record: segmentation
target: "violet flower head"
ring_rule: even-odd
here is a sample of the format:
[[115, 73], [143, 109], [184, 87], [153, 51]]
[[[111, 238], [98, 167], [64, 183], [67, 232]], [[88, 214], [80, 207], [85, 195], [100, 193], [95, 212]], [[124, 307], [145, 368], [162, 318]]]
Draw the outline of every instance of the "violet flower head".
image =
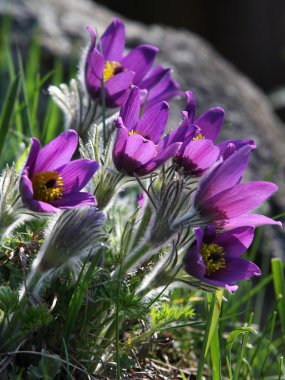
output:
[[139, 118], [140, 106], [140, 91], [138, 87], [133, 86], [127, 100], [121, 108], [119, 117], [115, 122], [117, 133], [113, 151], [113, 160], [117, 170], [127, 173], [129, 175], [135, 175], [142, 176], [148, 174], [154, 170], [168, 159], [174, 155], [181, 144], [180, 142], [171, 143], [167, 143], [167, 136], [161, 140], [161, 138], [166, 126], [169, 112], [169, 108], [167, 102], [162, 102], [155, 105], [149, 109]]
[[256, 181], [245, 183], [240, 183], [243, 173], [247, 166], [249, 161], [251, 150], [250, 145], [245, 145], [231, 155], [224, 161], [218, 165], [207, 175], [202, 179], [193, 200], [194, 208], [200, 213], [201, 217], [211, 222], [216, 226], [226, 229], [230, 229], [241, 226], [258, 226], [268, 224], [281, 225], [281, 223], [262, 215], [249, 213], [258, 207], [277, 190], [277, 186], [273, 183], [262, 181]]
[[102, 81], [104, 84], [104, 88], [106, 105], [112, 108], [117, 107], [123, 104], [127, 97], [132, 84], [136, 85], [143, 90], [153, 90], [150, 100], [152, 104], [161, 100], [166, 100], [178, 93], [178, 84], [170, 78], [169, 70], [159, 66], [153, 68], [153, 64], [158, 51], [157, 47], [150, 45], [140, 45], [133, 49], [126, 55], [124, 55], [125, 41], [125, 25], [118, 19], [114, 19], [104, 32], [99, 42], [97, 42], [97, 36], [95, 31], [90, 25], [87, 29], [91, 37], [91, 44], [89, 48], [85, 64], [85, 80], [87, 89], [90, 95], [94, 99], [100, 99], [101, 95]]
[[239, 287], [235, 283], [253, 277], [261, 274], [260, 269], [253, 263], [240, 257], [245, 252], [252, 242], [254, 235], [254, 228], [246, 226], [233, 229], [233, 230], [217, 234], [213, 226], [210, 225], [205, 229], [199, 227], [194, 229], [194, 233], [196, 238], [196, 242], [192, 244], [184, 258], [185, 271], [192, 276], [204, 282], [214, 286], [225, 287], [228, 291], [233, 292]]
[[28, 208], [36, 212], [54, 213], [62, 209], [69, 209], [83, 206], [96, 204], [95, 196], [86, 192], [80, 192], [94, 174], [98, 168], [97, 162], [93, 160], [80, 159], [70, 162], [78, 144], [78, 136], [76, 132], [72, 130], [68, 130], [57, 137], [41, 149], [40, 143], [36, 138], [32, 138], [31, 146], [27, 161], [22, 172], [20, 180], [20, 192], [23, 203]]
[[183, 119], [178, 130], [187, 131], [181, 147], [174, 158], [174, 162], [179, 166], [183, 168], [186, 173], [197, 176], [200, 176], [216, 162], [218, 158], [226, 159], [229, 156], [244, 145], [250, 145], [253, 150], [255, 145], [253, 140], [232, 140], [224, 141], [216, 146], [214, 145], [219, 133], [224, 120], [224, 111], [222, 108], [218, 107], [211, 108], [195, 120], [196, 106], [195, 97], [191, 91], [187, 91], [185, 94], [187, 99], [186, 109], [182, 112]]

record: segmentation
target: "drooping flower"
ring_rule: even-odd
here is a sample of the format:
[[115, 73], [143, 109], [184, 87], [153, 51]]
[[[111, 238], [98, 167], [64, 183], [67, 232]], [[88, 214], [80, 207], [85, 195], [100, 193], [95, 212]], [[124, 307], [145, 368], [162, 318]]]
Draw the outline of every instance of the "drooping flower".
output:
[[260, 269], [253, 263], [241, 257], [250, 245], [254, 236], [254, 228], [247, 226], [236, 228], [232, 230], [217, 234], [213, 226], [210, 225], [204, 229], [199, 227], [194, 229], [194, 233], [197, 241], [191, 245], [184, 258], [184, 264], [186, 272], [194, 277], [199, 279], [204, 282], [219, 287], [224, 287], [231, 292], [235, 291], [238, 287], [235, 283], [261, 274]]
[[86, 192], [79, 192], [87, 183], [98, 168], [97, 162], [93, 160], [80, 159], [70, 162], [78, 144], [78, 136], [76, 132], [72, 130], [68, 130], [60, 135], [41, 149], [40, 143], [36, 138], [32, 138], [30, 151], [20, 179], [20, 192], [23, 203], [28, 208], [34, 211], [52, 213], [56, 212], [60, 209], [67, 209], [79, 207], [86, 205], [94, 205], [96, 202], [94, 196]]
[[[118, 19], [114, 19], [104, 32], [99, 42], [97, 42], [97, 36], [95, 30], [90, 26], [87, 28], [91, 37], [91, 44], [88, 51], [85, 66], [85, 81], [88, 92], [93, 99], [100, 99], [101, 95], [103, 81], [104, 87], [106, 106], [113, 108], [123, 104], [127, 97], [132, 84], [136, 85], [143, 90], [153, 90], [151, 97], [152, 105], [155, 101], [166, 100], [178, 93], [178, 84], [170, 78], [169, 70], [159, 66], [152, 68], [158, 49], [154, 46], [145, 44], [138, 46], [132, 50], [126, 55], [124, 55], [125, 41], [125, 27], [122, 21]], [[161, 82], [160, 88], [156, 85]]]
[[115, 122], [117, 133], [113, 151], [113, 161], [118, 171], [124, 172], [130, 175], [136, 175], [140, 176], [148, 174], [154, 170], [168, 159], [173, 156], [181, 144], [180, 142], [171, 143], [165, 143], [167, 137], [160, 139], [165, 129], [168, 117], [169, 109], [167, 102], [158, 103], [149, 109], [139, 118], [140, 106], [140, 91], [138, 87], [133, 86], [127, 100], [121, 108], [119, 117]]
[[262, 181], [256, 181], [245, 183], [240, 183], [243, 173], [247, 166], [249, 161], [251, 150], [250, 145], [245, 145], [231, 155], [224, 161], [218, 165], [207, 175], [202, 179], [193, 201], [194, 208], [198, 211], [202, 218], [210, 220], [215, 226], [230, 229], [241, 226], [257, 226], [265, 224], [272, 224], [281, 225], [281, 223], [262, 215], [249, 213], [258, 207], [277, 190], [277, 186], [273, 183]]

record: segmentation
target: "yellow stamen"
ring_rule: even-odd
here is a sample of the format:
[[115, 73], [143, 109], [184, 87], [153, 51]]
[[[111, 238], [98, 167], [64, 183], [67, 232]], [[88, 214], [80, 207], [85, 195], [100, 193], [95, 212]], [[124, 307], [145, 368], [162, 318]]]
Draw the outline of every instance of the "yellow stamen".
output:
[[131, 136], [135, 134], [137, 134], [145, 138], [146, 138], [140, 131], [136, 130], [132, 130], [129, 132], [129, 136]]
[[203, 243], [200, 252], [203, 258], [206, 268], [206, 275], [209, 276], [217, 271], [222, 268], [226, 268], [224, 256], [225, 254], [223, 247], [220, 246], [216, 244], [207, 244]]
[[123, 71], [123, 67], [119, 62], [115, 61], [106, 61], [105, 64], [103, 74], [103, 78], [104, 82], [106, 82], [114, 76], [117, 72], [117, 71], [119, 72]]
[[191, 140], [196, 141], [201, 139], [205, 139], [205, 138], [200, 132], [199, 134]]
[[54, 170], [49, 172], [37, 172], [33, 174], [32, 182], [34, 193], [34, 199], [45, 202], [49, 203], [56, 199], [62, 198], [63, 186], [62, 176]]

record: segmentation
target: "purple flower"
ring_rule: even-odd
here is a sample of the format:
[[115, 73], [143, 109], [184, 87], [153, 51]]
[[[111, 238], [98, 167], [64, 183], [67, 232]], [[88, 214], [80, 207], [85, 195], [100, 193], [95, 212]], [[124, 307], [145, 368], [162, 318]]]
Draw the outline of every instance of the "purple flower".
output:
[[80, 191], [87, 183], [98, 168], [97, 162], [92, 160], [81, 159], [70, 162], [78, 144], [78, 137], [76, 132], [72, 130], [67, 130], [41, 149], [40, 143], [36, 138], [32, 138], [30, 152], [20, 178], [20, 192], [24, 205], [33, 211], [53, 213], [59, 211], [59, 209], [67, 209], [79, 207], [86, 205], [94, 205], [96, 202], [94, 196], [88, 193]]
[[272, 224], [281, 225], [281, 223], [259, 214], [251, 214], [250, 211], [258, 207], [277, 190], [277, 186], [273, 183], [262, 181], [257, 181], [245, 183], [240, 183], [243, 173], [247, 166], [249, 161], [251, 150], [250, 145], [245, 145], [231, 155], [224, 161], [218, 165], [207, 175], [201, 181], [199, 187], [194, 197], [193, 203], [196, 210], [198, 210], [201, 216], [206, 218], [218, 227], [222, 227], [226, 229], [230, 229], [241, 226], [257, 226], [267, 224]]
[[165, 69], [160, 66], [152, 68], [158, 49], [157, 47], [150, 45], [141, 45], [131, 50], [128, 54], [124, 56], [125, 39], [125, 27], [121, 20], [114, 19], [103, 34], [98, 45], [96, 33], [92, 27], [87, 28], [91, 37], [91, 44], [89, 48], [85, 65], [85, 80], [87, 89], [91, 97], [96, 99], [101, 97], [101, 92], [102, 80], [104, 83], [106, 105], [109, 107], [117, 107], [124, 103], [128, 95], [131, 85], [135, 83], [139, 88], [148, 90], [152, 89], [149, 101], [153, 104], [161, 100], [166, 100], [177, 94], [178, 85], [170, 78], [169, 69]]
[[210, 225], [205, 230], [199, 227], [194, 229], [194, 233], [196, 238], [196, 242], [192, 244], [184, 258], [185, 271], [192, 276], [199, 279], [204, 282], [219, 287], [224, 287], [231, 292], [235, 291], [238, 287], [235, 283], [261, 274], [260, 269], [253, 263], [240, 257], [245, 252], [252, 242], [254, 234], [254, 228], [246, 226], [233, 229], [233, 230], [217, 234], [214, 228]]
[[139, 208], [142, 208], [144, 206], [146, 199], [146, 193], [144, 192], [142, 192], [138, 195], [137, 200], [137, 204]]
[[215, 141], [219, 133], [224, 120], [224, 110], [218, 107], [212, 108], [207, 111], [195, 120], [196, 104], [194, 96], [190, 90], [185, 93], [187, 100], [187, 104], [185, 109], [182, 113], [183, 119], [178, 130], [174, 131], [174, 134], [184, 130], [187, 131], [181, 147], [174, 157], [174, 162], [179, 166], [183, 167], [186, 172], [192, 175], [200, 176], [216, 162], [219, 157], [225, 159], [244, 145], [250, 145], [254, 149], [255, 145], [253, 140], [232, 140], [224, 141], [216, 146], [214, 146]]
[[150, 108], [139, 118], [140, 106], [140, 91], [138, 87], [133, 86], [127, 100], [121, 108], [119, 118], [114, 122], [117, 129], [117, 134], [113, 150], [113, 161], [118, 171], [123, 171], [130, 175], [136, 175], [140, 176], [148, 174], [154, 170], [175, 154], [181, 143], [168, 141], [168, 136], [162, 139], [161, 138], [166, 126], [169, 110], [168, 104], [164, 102], [159, 103]]

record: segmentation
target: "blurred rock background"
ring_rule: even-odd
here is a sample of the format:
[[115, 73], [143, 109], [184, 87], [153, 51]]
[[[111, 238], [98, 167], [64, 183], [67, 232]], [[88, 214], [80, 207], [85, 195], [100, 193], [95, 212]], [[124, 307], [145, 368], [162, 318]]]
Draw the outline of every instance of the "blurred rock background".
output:
[[[101, 34], [113, 17], [121, 17], [126, 24], [128, 49], [144, 42], [154, 44], [160, 47], [158, 62], [173, 68], [175, 78], [180, 82], [182, 90], [191, 89], [196, 95], [199, 113], [210, 107], [219, 105], [225, 108], [226, 119], [222, 138], [255, 138], [258, 148], [253, 155], [248, 177], [252, 179], [271, 179], [279, 185], [280, 192], [270, 200], [268, 214], [275, 215], [285, 210], [285, 159], [284, 155], [285, 139], [285, 129], [267, 97], [257, 86], [268, 92], [281, 88], [272, 97], [278, 108], [280, 117], [284, 108], [282, 86], [285, 81], [284, 43], [285, 35], [285, 2], [280, 0], [269, 2], [265, 0], [215, 1], [169, 0], [161, 1], [145, 0], [141, 2], [128, 1], [102, 0], [102, 4], [108, 4], [113, 10], [90, 0], [0, 0], [0, 16], [10, 15], [12, 19], [12, 43], [21, 49], [23, 56], [27, 51], [35, 32], [42, 48], [42, 71], [49, 70], [55, 58], [63, 60], [68, 71], [77, 61], [81, 51], [88, 42], [87, 25], [94, 25]], [[274, 254], [284, 257], [284, 242], [280, 230], [268, 228], [268, 233]], [[183, 101], [175, 100], [173, 104], [171, 118], [172, 124], [179, 117], [179, 113], [183, 106]], [[140, 21], [131, 21], [125, 17], [129, 17]], [[248, 75], [251, 79], [245, 76], [242, 71]]]

